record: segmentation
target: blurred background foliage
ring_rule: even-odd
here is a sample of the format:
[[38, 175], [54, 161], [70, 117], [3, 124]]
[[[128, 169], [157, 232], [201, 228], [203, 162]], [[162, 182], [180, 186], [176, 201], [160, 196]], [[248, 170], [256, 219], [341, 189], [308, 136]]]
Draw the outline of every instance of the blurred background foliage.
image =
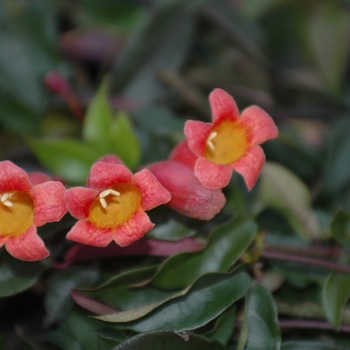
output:
[[[264, 168], [260, 183], [251, 193], [247, 193], [239, 176], [234, 176], [226, 191], [227, 204], [218, 222], [237, 212], [254, 217], [268, 244], [290, 246], [294, 253], [316, 246], [323, 249], [324, 257], [337, 262], [348, 263], [350, 242], [350, 63], [350, 3], [345, 0], [51, 0], [1, 0], [0, 5], [0, 158], [12, 160], [30, 170], [44, 168], [72, 185], [83, 184], [92, 163], [106, 153], [117, 153], [131, 169], [136, 170], [139, 165], [167, 158], [172, 147], [183, 138], [183, 126], [186, 119], [211, 120], [207, 94], [218, 86], [233, 95], [240, 109], [255, 103], [270, 113], [279, 127], [279, 137], [263, 146], [269, 162]], [[292, 317], [324, 317], [338, 330], [342, 319], [350, 324], [350, 309], [344, 308], [350, 295], [348, 275], [333, 273], [318, 267], [271, 259], [265, 266], [263, 284], [274, 296], [274, 302], [259, 287], [251, 290], [246, 306], [267, 300], [271, 306], [275, 302], [280, 313]], [[111, 335], [95, 320], [88, 320], [68, 303], [65, 310], [69, 318], [50, 334], [51, 343], [61, 349], [68, 349], [67, 344], [75, 344], [72, 349], [89, 349], [89, 342], [75, 328], [77, 324], [87, 333], [98, 328], [107, 350], [113, 339], [125, 340], [125, 333], [115, 329]], [[275, 323], [271, 325], [271, 339], [277, 339], [273, 348], [286, 350], [309, 349], [350, 349], [350, 341], [340, 333], [307, 331], [286, 333], [281, 347]], [[96, 278], [95, 266], [91, 265], [85, 281], [74, 284], [78, 270], [50, 276], [51, 280], [71, 282], [65, 290], [65, 301], [72, 287], [88, 287], [108, 279], [106, 275]], [[254, 340], [240, 336], [240, 340], [229, 343], [233, 332], [219, 336], [219, 342], [231, 349], [254, 349]], [[57, 93], [47, 81], [48, 73], [58, 71], [71, 89], [68, 95]], [[38, 263], [25, 279], [13, 285], [13, 294], [30, 287], [45, 268]], [[268, 252], [264, 255], [257, 244], [256, 251], [251, 251], [243, 258], [254, 267], [255, 255], [274, 259]], [[28, 345], [28, 349], [37, 348], [25, 337], [28, 332], [19, 327], [16, 332]], [[46, 319], [49, 325], [61, 319], [58, 309], [55, 314]], [[206, 340], [197, 338], [198, 349], [205, 349]], [[186, 222], [184, 226], [189, 226], [202, 232], [204, 227]], [[217, 324], [230, 325], [223, 314]], [[169, 334], [158, 335], [172, 342], [177, 343]], [[209, 223], [203, 231], [208, 232], [214, 225]], [[288, 342], [289, 339], [302, 339], [299, 343]], [[250, 323], [254, 326], [254, 319], [249, 319], [242, 327]], [[56, 296], [52, 288], [47, 298]], [[0, 332], [0, 347], [5, 338]], [[2, 319], [0, 325], [6, 329], [6, 322]], [[56, 257], [63, 252], [56, 248]], [[3, 276], [9, 271], [5, 266]]]

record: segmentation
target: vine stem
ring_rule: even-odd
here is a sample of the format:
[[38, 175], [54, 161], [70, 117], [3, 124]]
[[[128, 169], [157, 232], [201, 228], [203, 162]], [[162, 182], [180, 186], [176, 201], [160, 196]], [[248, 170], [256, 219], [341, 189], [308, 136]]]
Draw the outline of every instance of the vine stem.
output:
[[331, 270], [337, 271], [345, 273], [350, 274], [350, 266], [334, 262], [307, 256], [296, 255], [283, 252], [270, 250], [271, 248], [265, 247], [261, 254], [262, 257], [269, 259], [294, 262], [299, 263], [317, 266]]
[[346, 333], [350, 333], [350, 325], [344, 324], [340, 326], [338, 330], [335, 330], [329, 323], [324, 321], [308, 320], [301, 319], [298, 319], [294, 320], [279, 320], [279, 324], [281, 329], [308, 329], [312, 330], [315, 329], [322, 330], [337, 331]]

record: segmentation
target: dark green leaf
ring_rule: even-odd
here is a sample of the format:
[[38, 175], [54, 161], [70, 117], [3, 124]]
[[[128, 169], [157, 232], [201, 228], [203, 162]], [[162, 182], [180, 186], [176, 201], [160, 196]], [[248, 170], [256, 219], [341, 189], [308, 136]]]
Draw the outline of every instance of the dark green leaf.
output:
[[227, 345], [231, 338], [234, 331], [236, 318], [235, 317], [236, 310], [235, 307], [230, 307], [223, 312], [218, 318], [216, 322], [213, 330], [205, 335], [205, 336], [213, 341], [216, 341], [224, 345]]
[[337, 123], [331, 134], [327, 145], [324, 166], [324, 172], [325, 170], [323, 189], [326, 194], [333, 197], [336, 194], [341, 192], [350, 182], [350, 162], [348, 161], [350, 152], [350, 139], [348, 136], [350, 133], [350, 119], [344, 118]]
[[319, 237], [320, 233], [319, 224], [315, 215], [311, 208], [311, 195], [309, 190], [303, 182], [299, 178], [286, 168], [276, 163], [266, 162], [261, 175], [260, 190], [261, 199], [265, 205], [278, 211], [286, 217], [290, 224], [301, 237], [308, 239]]
[[74, 266], [57, 272], [52, 275], [48, 281], [48, 286], [44, 302], [47, 313], [45, 320], [45, 325], [49, 327], [53, 323], [64, 318], [71, 308], [73, 304], [70, 292], [73, 288], [81, 287], [81, 288], [90, 286], [95, 283], [98, 277], [97, 269], [86, 266]]
[[245, 313], [241, 335], [238, 350], [256, 350], [260, 349], [279, 350], [281, 346], [281, 335], [278, 322], [277, 314], [277, 310], [270, 292], [261, 285], [256, 285], [251, 290], [247, 298], [247, 303], [245, 309]]
[[346, 350], [346, 349], [340, 346], [330, 344], [321, 342], [305, 341], [289, 341], [282, 344], [281, 350]]
[[181, 350], [225, 350], [225, 347], [218, 343], [209, 340], [201, 336], [184, 332], [162, 331], [153, 331], [155, 332], [144, 333], [133, 337], [113, 349], [114, 350]]
[[109, 136], [112, 124], [112, 112], [111, 108], [108, 103], [107, 86], [107, 79], [100, 86], [98, 92], [90, 103], [87, 110], [86, 114], [84, 118], [84, 122], [82, 132], [84, 141], [85, 141], [94, 148], [96, 149], [103, 155], [109, 151]]
[[[194, 329], [201, 327], [216, 317], [229, 307], [236, 301], [243, 297], [248, 290], [250, 285], [250, 277], [244, 273], [237, 274], [237, 271], [225, 274], [217, 273], [206, 274], [198, 279], [184, 296], [179, 297], [166, 302], [149, 314], [135, 321], [118, 326], [124, 328], [131, 329], [138, 332], [145, 332], [155, 330], [175, 330], [180, 331]], [[95, 317], [101, 320], [109, 322], [120, 322], [118, 318], [118, 314]], [[129, 310], [130, 315], [139, 311], [137, 310]]]
[[342, 81], [348, 59], [349, 52], [348, 48], [350, 43], [350, 17], [347, 11], [343, 11], [336, 3], [329, 2], [325, 2], [312, 11], [312, 16], [309, 21], [309, 38], [310, 42], [309, 46], [313, 52], [315, 61], [326, 85], [335, 92], [340, 92]]
[[334, 217], [331, 224], [331, 229], [333, 238], [337, 240], [340, 244], [344, 244], [345, 245], [350, 243], [350, 213], [342, 209], [339, 209], [339, 210]]
[[342, 313], [347, 302], [350, 296], [350, 275], [341, 273], [332, 272], [329, 276], [323, 288], [322, 293], [322, 302], [327, 318], [334, 328], [338, 329], [341, 323]]
[[158, 69], [178, 69], [182, 64], [187, 54], [193, 33], [194, 25], [193, 17], [185, 11], [186, 4], [181, 2], [163, 6], [155, 10], [152, 15], [138, 27], [129, 40], [122, 54], [118, 56], [118, 61], [115, 66], [113, 74], [115, 86], [119, 88], [123, 86], [123, 93], [127, 98], [134, 99], [139, 103], [147, 105], [157, 98], [164, 89], [160, 83], [156, 73]]
[[47, 261], [35, 262], [27, 262], [16, 259], [11, 256], [5, 252], [2, 252], [0, 256], [0, 297], [5, 297], [17, 294], [29, 288], [38, 280], [40, 276], [48, 267]]
[[140, 146], [139, 142], [133, 130], [129, 117], [125, 113], [119, 112], [116, 116], [112, 123], [111, 128], [108, 134], [111, 146], [110, 151], [120, 157], [121, 159], [129, 168], [134, 170], [138, 165], [140, 158], [141, 153]]
[[[101, 341], [100, 333], [103, 334], [107, 332], [111, 338], [116, 338], [114, 346], [121, 342], [116, 339], [120, 338], [121, 334], [119, 330], [115, 330], [98, 321], [94, 320], [79, 312], [73, 310], [64, 321], [59, 324], [59, 326], [52, 331], [48, 333], [47, 337], [50, 342], [62, 350], [93, 350], [100, 349]], [[103, 350], [107, 350], [104, 346]]]
[[66, 140], [36, 140], [32, 139], [28, 141], [29, 145], [42, 163], [56, 175], [59, 175], [69, 182], [75, 184], [84, 184], [91, 166], [100, 155], [96, 151], [96, 150], [76, 140], [64, 139]]
[[172, 241], [176, 241], [180, 240], [184, 238], [193, 236], [197, 232], [193, 229], [191, 229], [172, 219], [163, 224], [159, 224], [146, 235], [150, 238], [154, 238], [160, 240]]
[[160, 288], [169, 289], [176, 289], [183, 288], [191, 284], [197, 278], [205, 273], [212, 272], [223, 272], [228, 270], [244, 253], [252, 242], [257, 232], [257, 227], [255, 223], [251, 221], [242, 221], [239, 217], [231, 221], [220, 226], [213, 231], [205, 248], [201, 251], [186, 253], [181, 253], [167, 259], [161, 266], [152, 280], [152, 284]]
[[[133, 287], [133, 285], [137, 285], [151, 279], [159, 266], [150, 266], [124, 272], [113, 278], [101, 286], [89, 290], [83, 289], [77, 291], [84, 296], [92, 298], [116, 309], [126, 310], [133, 308], [137, 308], [143, 305], [157, 302], [166, 299], [176, 293], [173, 291], [165, 291], [152, 286], [147, 286], [140, 288]], [[94, 312], [92, 308], [88, 309]]]

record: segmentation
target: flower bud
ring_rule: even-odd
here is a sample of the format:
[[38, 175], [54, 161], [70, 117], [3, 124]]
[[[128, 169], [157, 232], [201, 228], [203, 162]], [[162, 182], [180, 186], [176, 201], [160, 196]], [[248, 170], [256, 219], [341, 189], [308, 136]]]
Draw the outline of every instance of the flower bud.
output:
[[151, 164], [146, 167], [148, 169], [155, 175], [158, 180], [171, 194], [171, 200], [165, 205], [185, 216], [202, 220], [210, 220], [220, 211], [225, 204], [226, 200], [221, 190], [212, 190], [204, 187], [196, 178], [192, 169], [185, 165], [174, 161], [168, 160]]

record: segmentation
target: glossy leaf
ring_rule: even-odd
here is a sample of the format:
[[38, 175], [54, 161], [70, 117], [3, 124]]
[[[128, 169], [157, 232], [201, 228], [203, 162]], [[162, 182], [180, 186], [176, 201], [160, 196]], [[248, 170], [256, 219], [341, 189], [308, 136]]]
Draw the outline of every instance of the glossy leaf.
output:
[[107, 86], [107, 80], [104, 80], [100, 86], [95, 96], [90, 103], [84, 118], [82, 133], [84, 141], [101, 152], [101, 155], [103, 155], [109, 151], [109, 140], [108, 136], [110, 132], [112, 124], [112, 112], [111, 108], [108, 103]]
[[[72, 311], [64, 321], [60, 323], [58, 327], [48, 333], [47, 337], [49, 341], [60, 349], [65, 350], [93, 350], [100, 349], [101, 339], [98, 334], [104, 334], [106, 331], [110, 333], [114, 331], [115, 345], [119, 344], [121, 340], [118, 340], [121, 334], [119, 330], [114, 330], [108, 327], [104, 324], [88, 317], [86, 315], [76, 311]], [[109, 349], [103, 346], [102, 350], [107, 350]]]
[[345, 245], [350, 243], [350, 213], [342, 209], [339, 209], [339, 210], [334, 217], [331, 224], [331, 229], [333, 238], [337, 240], [340, 244], [344, 244]]
[[38, 158], [43, 164], [45, 166], [55, 174], [60, 176], [69, 182], [75, 184], [84, 184], [91, 166], [98, 157], [101, 155], [92, 148], [78, 141], [72, 139], [60, 140], [37, 140], [31, 139], [28, 143]]
[[161, 95], [160, 94], [165, 90], [156, 74], [157, 69], [176, 69], [180, 68], [189, 50], [194, 28], [193, 16], [185, 10], [186, 4], [173, 2], [156, 9], [147, 20], [143, 21], [133, 33], [122, 53], [118, 56], [114, 66], [113, 73], [115, 87], [119, 88], [123, 87], [123, 96], [129, 99], [137, 101], [137, 104], [148, 105]]
[[252, 350], [259, 349], [279, 350], [281, 346], [281, 335], [278, 322], [277, 314], [277, 310], [272, 297], [269, 291], [260, 285], [257, 285], [253, 287], [248, 295], [245, 308], [245, 313], [238, 349]]
[[334, 328], [338, 329], [341, 323], [342, 313], [348, 300], [350, 296], [350, 276], [347, 274], [332, 272], [326, 281], [322, 291], [322, 302], [325, 313], [327, 318]]
[[255, 223], [251, 221], [244, 221], [239, 217], [220, 226], [213, 231], [206, 246], [201, 250], [197, 252], [185, 253], [181, 253], [167, 259], [160, 267], [152, 281], [152, 285], [166, 289], [177, 289], [186, 287], [202, 274], [210, 272], [223, 272], [228, 270], [244, 253], [252, 242], [257, 232], [257, 227]]
[[281, 350], [346, 350], [345, 348], [337, 345], [334, 345], [322, 342], [312, 341], [289, 341], [282, 344]]
[[225, 350], [226, 348], [219, 343], [211, 341], [204, 337], [198, 335], [185, 332], [163, 331], [155, 331], [137, 335], [129, 339], [120, 345], [111, 350], [177, 350]]
[[121, 159], [129, 168], [134, 170], [138, 165], [140, 159], [141, 151], [139, 142], [132, 127], [130, 119], [125, 113], [119, 112], [114, 120], [108, 133], [111, 146], [110, 151], [120, 157]]
[[44, 302], [47, 314], [44, 325], [49, 326], [53, 323], [64, 318], [71, 308], [73, 304], [70, 293], [73, 288], [81, 287], [88, 287], [95, 283], [98, 277], [98, 273], [96, 269], [87, 266], [81, 267], [77, 266], [58, 271], [52, 275], [48, 281], [48, 286]]
[[138, 285], [150, 280], [159, 266], [150, 266], [124, 272], [112, 278], [107, 282], [93, 289], [81, 289], [76, 291], [87, 298], [92, 298], [90, 304], [88, 300], [84, 300], [84, 305], [80, 303], [78, 299], [74, 298], [81, 306], [97, 314], [101, 311], [100, 305], [95, 305], [96, 301], [100, 302], [113, 308], [119, 310], [126, 310], [139, 307], [146, 304], [149, 304], [164, 300], [177, 292], [162, 290], [151, 286], [137, 287]]
[[165, 223], [156, 225], [154, 229], [147, 233], [147, 237], [154, 238], [159, 240], [174, 241], [179, 241], [186, 237], [191, 237], [197, 232], [193, 229], [189, 228], [185, 226], [179, 222], [171, 219]]
[[[195, 329], [204, 325], [222, 313], [223, 311], [245, 295], [249, 288], [250, 284], [250, 277], [244, 273], [237, 274], [234, 270], [233, 272], [224, 274], [215, 273], [207, 274], [197, 280], [185, 295], [168, 301], [158, 307], [152, 312], [135, 321], [119, 325], [119, 327], [130, 329], [139, 332], [145, 332], [155, 330], [175, 330], [179, 331]], [[120, 322], [119, 318], [118, 314], [95, 317], [98, 319], [109, 322]], [[130, 315], [137, 315], [138, 309], [128, 310]], [[123, 319], [126, 316], [124, 312]]]
[[260, 195], [261, 199], [265, 205], [274, 209], [285, 216], [297, 234], [306, 239], [310, 239], [318, 237], [320, 233], [319, 224], [316, 217], [311, 208], [311, 195], [309, 190], [301, 180], [286, 168], [276, 163], [266, 162], [261, 174], [260, 191]]
[[230, 307], [223, 312], [217, 319], [214, 328], [211, 332], [205, 334], [205, 336], [213, 341], [216, 341], [224, 345], [227, 345], [231, 338], [235, 328], [235, 323], [236, 319], [235, 317], [236, 311], [235, 307]]
[[16, 259], [11, 256], [5, 252], [0, 253], [0, 297], [6, 297], [17, 294], [31, 287], [38, 280], [41, 275], [48, 267], [47, 261], [35, 262], [30, 263]]
[[348, 119], [344, 118], [337, 123], [332, 131], [327, 144], [324, 165], [324, 177], [323, 192], [329, 196], [334, 196], [334, 194], [339, 193], [350, 183], [350, 163], [348, 162], [350, 151], [350, 139], [348, 136], [350, 132], [350, 122]]
[[341, 87], [347, 61], [349, 57], [350, 31], [350, 16], [346, 11], [342, 11], [339, 7], [334, 5], [334, 3], [325, 3], [313, 10], [309, 23], [309, 33], [310, 46], [313, 51], [315, 61], [326, 85], [335, 92], [339, 92]]

